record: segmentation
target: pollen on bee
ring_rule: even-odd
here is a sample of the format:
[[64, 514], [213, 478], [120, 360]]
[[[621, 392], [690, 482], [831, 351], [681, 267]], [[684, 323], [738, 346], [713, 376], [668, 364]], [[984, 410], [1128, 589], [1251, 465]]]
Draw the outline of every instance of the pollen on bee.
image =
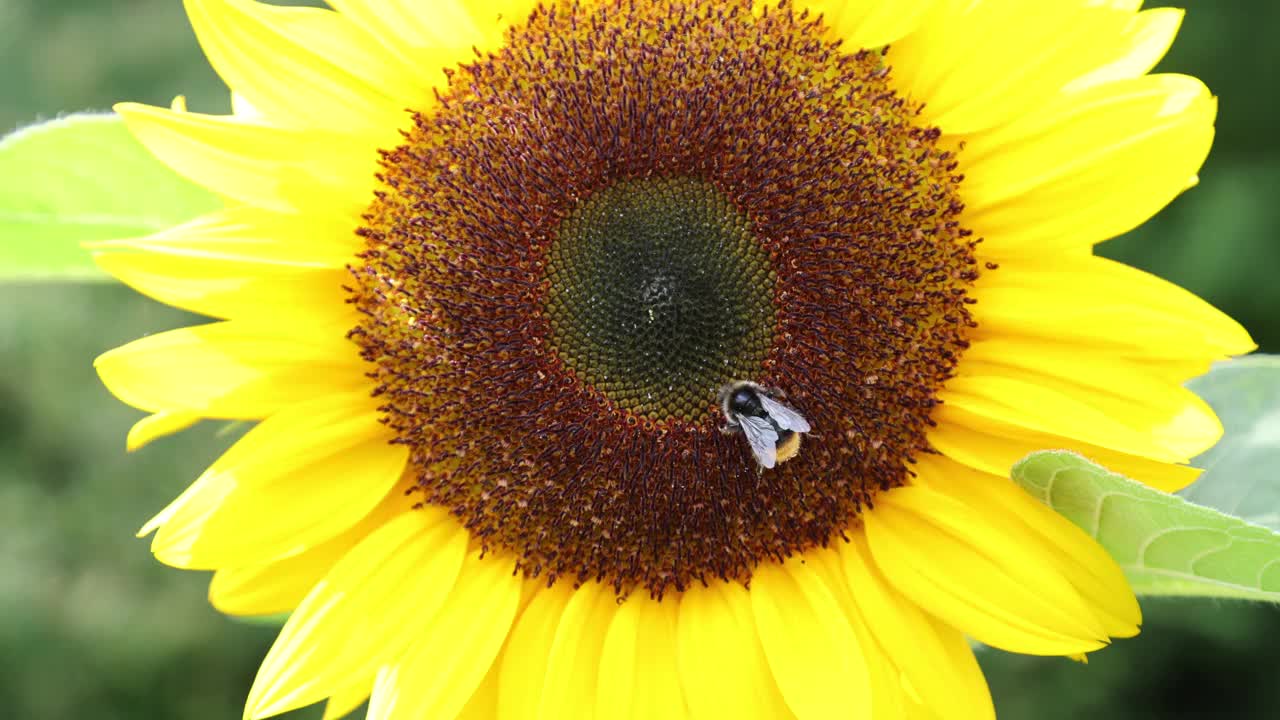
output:
[[784, 439], [779, 443], [776, 450], [777, 454], [776, 460], [780, 464], [797, 456], [799, 452], [801, 444], [801, 433], [792, 432]]

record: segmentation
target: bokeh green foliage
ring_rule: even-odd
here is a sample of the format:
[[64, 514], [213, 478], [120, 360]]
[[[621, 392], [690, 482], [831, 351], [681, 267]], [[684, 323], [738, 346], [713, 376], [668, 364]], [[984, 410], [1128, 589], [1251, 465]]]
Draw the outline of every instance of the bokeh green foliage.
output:
[[[222, 618], [204, 602], [206, 575], [163, 568], [133, 536], [137, 528], [195, 477], [231, 441], [209, 423], [127, 456], [122, 448], [125, 430], [139, 416], [104, 392], [90, 368], [95, 354], [142, 335], [188, 323], [194, 319], [106, 284], [82, 286], [0, 285], [0, 601], [0, 713], [14, 718], [178, 718], [202, 720], [238, 718], [250, 681], [273, 632]], [[1280, 4], [1250, 0], [1188, 0], [1188, 22], [1162, 69], [1198, 75], [1222, 98], [1218, 139], [1200, 185], [1143, 228], [1102, 248], [1101, 252], [1160, 274], [1202, 295], [1246, 323], [1265, 351], [1280, 352], [1280, 284], [1274, 280], [1280, 265], [1280, 144], [1271, 127], [1280, 107], [1274, 84], [1280, 49], [1271, 37], [1280, 25]], [[981, 655], [1004, 720], [1075, 718], [1256, 718], [1280, 716], [1280, 687], [1272, 677], [1280, 662], [1280, 610], [1230, 601], [1146, 601], [1144, 634], [1091, 656], [1089, 665], [986, 651]], [[177, 0], [0, 0], [0, 132], [71, 110], [105, 109], [121, 98], [166, 105], [175, 94], [186, 94], [194, 111], [225, 112], [226, 93], [204, 62]]]
[[0, 281], [49, 280], [112, 280], [97, 267], [85, 244], [151, 235], [217, 209], [223, 204], [214, 193], [179, 176], [134, 139], [121, 119], [113, 113], [74, 113], [17, 131], [0, 140], [0, 207]]

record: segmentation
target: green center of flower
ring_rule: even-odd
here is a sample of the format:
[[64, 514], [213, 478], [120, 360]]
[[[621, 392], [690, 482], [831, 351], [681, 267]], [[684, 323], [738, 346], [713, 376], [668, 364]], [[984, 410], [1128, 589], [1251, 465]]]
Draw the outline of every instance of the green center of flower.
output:
[[[882, 53], [841, 48], [819, 17], [749, 0], [619, 0], [544, 3], [509, 31], [504, 48], [453, 70], [436, 106], [417, 115], [403, 145], [384, 154], [381, 190], [366, 214], [364, 264], [354, 269], [353, 300], [363, 319], [351, 333], [374, 370], [389, 426], [410, 450], [420, 501], [449, 508], [484, 547], [514, 555], [527, 576], [607, 581], [624, 593], [639, 585], [657, 594], [715, 577], [749, 580], [755, 566], [831, 542], [856, 523], [877, 492], [906, 482], [911, 459], [930, 450], [926, 437], [939, 390], [967, 345], [969, 288], [977, 275], [969, 234], [960, 227], [955, 156], [939, 146], [940, 131], [918, 124], [918, 106], [894, 94]], [[797, 454], [763, 473], [744, 434], [725, 434], [715, 395], [733, 380], [779, 389], [812, 427]]]
[[690, 420], [707, 412], [719, 387], [736, 379], [758, 377], [772, 338], [775, 316], [772, 300], [774, 280], [766, 253], [752, 234], [749, 222], [722, 193], [704, 181], [683, 178], [624, 181], [587, 198], [564, 219], [548, 254], [546, 308], [557, 353], [576, 375], [621, 407], [657, 420], [676, 418]]

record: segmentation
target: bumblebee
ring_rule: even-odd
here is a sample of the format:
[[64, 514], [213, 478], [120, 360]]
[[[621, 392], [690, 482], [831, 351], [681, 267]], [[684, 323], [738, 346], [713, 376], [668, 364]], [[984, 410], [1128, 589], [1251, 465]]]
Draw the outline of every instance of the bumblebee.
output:
[[790, 459], [798, 453], [801, 442], [801, 435], [810, 431], [810, 426], [806, 419], [794, 409], [778, 400], [781, 394], [749, 381], [738, 381], [723, 387], [719, 394], [719, 402], [726, 421], [723, 431], [727, 433], [742, 432], [760, 468], [774, 468], [777, 464]]

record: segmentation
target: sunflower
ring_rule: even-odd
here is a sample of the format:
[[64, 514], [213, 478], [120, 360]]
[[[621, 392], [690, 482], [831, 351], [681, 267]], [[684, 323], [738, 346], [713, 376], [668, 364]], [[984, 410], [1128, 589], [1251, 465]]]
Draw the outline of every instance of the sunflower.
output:
[[[1148, 73], [1170, 45], [1183, 15], [1130, 0], [782, 0], [330, 0], [331, 9], [277, 7], [244, 0], [186, 0], [189, 17], [209, 60], [234, 93], [231, 116], [125, 103], [116, 108], [136, 137], [169, 166], [224, 198], [224, 209], [152, 236], [97, 245], [100, 266], [144, 295], [218, 320], [147, 337], [100, 356], [96, 368], [113, 394], [150, 414], [129, 432], [131, 448], [205, 418], [261, 421], [143, 529], [162, 563], [212, 571], [211, 603], [236, 616], [291, 612], [250, 691], [245, 716], [258, 719], [324, 700], [333, 719], [367, 700], [370, 718], [987, 718], [995, 711], [966, 637], [1016, 653], [1078, 656], [1139, 632], [1140, 610], [1117, 565], [1086, 534], [1025, 495], [1006, 476], [1029, 450], [1067, 447], [1167, 491], [1186, 486], [1197, 472], [1183, 464], [1218, 439], [1219, 421], [1181, 382], [1254, 345], [1238, 325], [1181, 288], [1092, 254], [1092, 245], [1136, 227], [1193, 184], [1211, 145], [1216, 101], [1196, 78]], [[716, 395], [735, 381], [757, 382], [812, 425], [797, 456], [771, 469], [759, 468], [743, 435], [729, 432]]]

